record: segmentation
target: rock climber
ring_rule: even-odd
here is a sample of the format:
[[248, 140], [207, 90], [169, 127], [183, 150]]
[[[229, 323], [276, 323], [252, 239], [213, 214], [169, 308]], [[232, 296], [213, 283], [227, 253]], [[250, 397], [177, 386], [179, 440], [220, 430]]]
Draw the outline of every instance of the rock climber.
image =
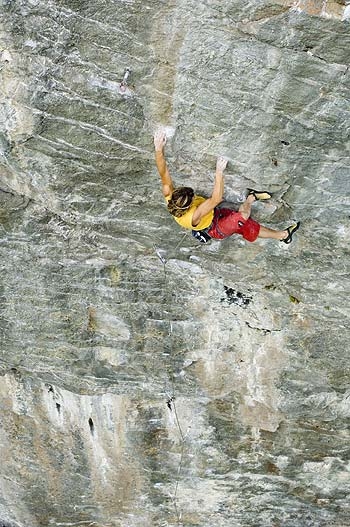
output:
[[205, 198], [195, 194], [192, 188], [188, 187], [175, 188], [167, 166], [164, 154], [164, 149], [166, 142], [166, 133], [159, 129], [154, 136], [155, 155], [157, 168], [161, 179], [162, 191], [166, 201], [168, 210], [178, 224], [187, 229], [191, 229], [194, 237], [205, 244], [210, 238], [223, 239], [235, 234], [242, 235], [248, 242], [253, 242], [258, 238], [269, 238], [278, 240], [288, 244], [292, 242], [293, 235], [299, 228], [300, 222], [295, 223], [284, 230], [274, 230], [261, 225], [250, 217], [252, 204], [257, 200], [265, 200], [272, 197], [269, 192], [249, 189], [246, 200], [242, 203], [237, 211], [220, 206], [223, 200], [224, 184], [224, 172], [228, 161], [223, 157], [219, 156], [217, 160], [214, 187], [211, 197]]

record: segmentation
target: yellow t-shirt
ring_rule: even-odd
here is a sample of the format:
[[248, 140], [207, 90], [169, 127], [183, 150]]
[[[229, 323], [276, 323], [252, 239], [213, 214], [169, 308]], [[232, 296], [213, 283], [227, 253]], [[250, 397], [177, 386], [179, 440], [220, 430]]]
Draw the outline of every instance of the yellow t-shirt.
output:
[[[192, 203], [190, 207], [181, 217], [177, 217], [173, 216], [173, 217], [178, 224], [187, 229], [196, 230], [200, 230], [205, 229], [211, 225], [214, 215], [214, 211], [211, 211], [202, 218], [197, 226], [193, 227], [192, 224], [192, 220], [195, 209], [202, 203], [207, 199], [200, 196], [195, 195]], [[165, 197], [167, 203], [171, 199], [171, 195]]]

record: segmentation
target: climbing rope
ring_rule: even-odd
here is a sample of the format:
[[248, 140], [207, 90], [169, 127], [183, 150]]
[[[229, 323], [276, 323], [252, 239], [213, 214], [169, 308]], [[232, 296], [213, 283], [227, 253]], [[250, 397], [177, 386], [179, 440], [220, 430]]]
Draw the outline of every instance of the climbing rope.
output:
[[[173, 354], [173, 330], [172, 321], [169, 315], [167, 319], [168, 325], [168, 333], [170, 344], [170, 348], [169, 353], [173, 360], [171, 371], [169, 375], [171, 380], [171, 393], [166, 402], [169, 411], [173, 411], [177, 428], [179, 433], [181, 446], [180, 459], [177, 471], [174, 492], [171, 498], [174, 508], [177, 520], [177, 525], [182, 526], [181, 517], [181, 512], [178, 508], [177, 499], [179, 484], [183, 463], [185, 448], [185, 442], [186, 438], [183, 432], [179, 419], [176, 406], [176, 399], [174, 378], [175, 362]], [[163, 266], [163, 273], [164, 279], [163, 286], [163, 290], [168, 293], [167, 283], [168, 285], [167, 274], [167, 260], [154, 243], [154, 249], [159, 259]], [[182, 242], [186, 234], [186, 232], [174, 249], [174, 252]]]

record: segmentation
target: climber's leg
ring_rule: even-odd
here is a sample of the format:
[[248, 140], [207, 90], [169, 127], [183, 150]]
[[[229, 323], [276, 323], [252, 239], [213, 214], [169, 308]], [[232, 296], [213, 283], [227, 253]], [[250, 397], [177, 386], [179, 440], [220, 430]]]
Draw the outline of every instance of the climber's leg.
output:
[[288, 234], [287, 230], [274, 230], [264, 226], [260, 225], [260, 230], [258, 236], [260, 238], [269, 238], [278, 240], [282, 240], [285, 238], [287, 238]]
[[251, 212], [251, 208], [252, 204], [255, 200], [255, 199], [254, 195], [248, 195], [244, 203], [241, 204], [238, 211], [243, 217], [243, 218], [247, 220], [250, 216]]

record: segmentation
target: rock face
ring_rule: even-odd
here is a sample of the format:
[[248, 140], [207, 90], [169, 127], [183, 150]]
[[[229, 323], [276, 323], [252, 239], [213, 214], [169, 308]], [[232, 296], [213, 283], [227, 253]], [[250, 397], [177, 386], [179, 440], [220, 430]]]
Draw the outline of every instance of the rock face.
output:
[[[119, 0], [1, 0], [0, 213], [1, 241], [0, 365], [1, 473], [0, 524], [6, 527], [91, 526], [106, 527], [171, 526], [232, 527], [344, 527], [350, 525], [348, 345], [349, 337], [349, 110], [350, 6], [348, 1], [228, 0]], [[274, 192], [271, 202], [254, 204], [254, 217], [266, 225], [284, 228], [295, 218], [303, 223], [291, 246], [261, 239], [251, 245], [238, 237], [202, 246], [177, 226], [165, 209], [153, 158], [152, 134], [159, 125], [166, 127], [169, 137], [166, 154], [175, 183], [190, 185], [207, 195], [211, 192], [216, 155], [228, 156], [225, 197], [237, 205], [246, 186]]]

